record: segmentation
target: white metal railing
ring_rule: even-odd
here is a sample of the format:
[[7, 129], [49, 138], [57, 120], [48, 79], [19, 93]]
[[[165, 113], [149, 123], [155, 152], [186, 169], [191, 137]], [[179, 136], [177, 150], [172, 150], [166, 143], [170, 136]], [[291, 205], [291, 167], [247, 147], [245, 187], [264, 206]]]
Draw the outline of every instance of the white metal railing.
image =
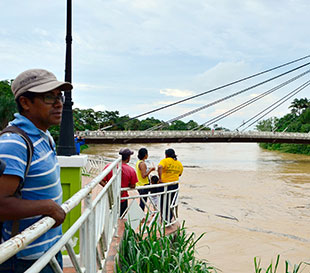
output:
[[[155, 219], [158, 214], [163, 214], [156, 219], [166, 219], [165, 224], [166, 226], [170, 226], [176, 222], [178, 218], [178, 196], [179, 189], [172, 190], [168, 190], [168, 186], [176, 185], [179, 182], [173, 182], [169, 183], [165, 183], [152, 185], [148, 185], [141, 187], [136, 187], [135, 189], [129, 188], [122, 188], [122, 190], [126, 190], [130, 192], [130, 197], [122, 197], [121, 200], [128, 200], [129, 204], [127, 209], [121, 217], [124, 218], [132, 206], [133, 205], [132, 201], [134, 200], [139, 203], [141, 199], [145, 206], [145, 210], [144, 214], [149, 214], [149, 219], [152, 223]], [[88, 175], [97, 174], [103, 169], [107, 162], [113, 161], [113, 159], [96, 155], [88, 155], [88, 160], [87, 164], [85, 168], [83, 168], [83, 172]], [[141, 195], [136, 191], [141, 189], [145, 189], [149, 190], [149, 193]], [[151, 189], [155, 189], [160, 188], [162, 192], [150, 193]], [[157, 204], [155, 204], [151, 197], [157, 197], [158, 201]], [[160, 208], [162, 207], [164, 208], [168, 207], [169, 208], [164, 210]], [[143, 197], [146, 197], [147, 202], [144, 201]]]
[[[166, 226], [170, 226], [176, 222], [178, 218], [178, 196], [179, 189], [172, 190], [168, 190], [168, 186], [176, 185], [178, 181], [175, 182], [158, 184], [152, 185], [148, 185], [140, 187], [136, 187], [135, 189], [129, 188], [122, 188], [122, 190], [126, 190], [130, 192], [130, 197], [122, 197], [121, 200], [128, 200], [129, 204], [127, 209], [124, 214], [120, 218], [124, 218], [132, 206], [133, 205], [132, 201], [134, 200], [139, 203], [141, 197], [146, 209], [144, 215], [149, 214], [149, 220], [153, 221], [156, 217], [156, 215], [162, 213], [161, 217], [156, 218], [159, 220], [162, 219], [168, 219], [165, 222]], [[86, 167], [83, 168], [83, 173], [89, 175], [98, 174], [104, 167], [107, 163], [112, 161], [113, 159], [106, 157], [95, 155], [88, 155], [88, 161]], [[145, 189], [149, 190], [149, 193], [141, 195], [136, 191], [141, 189]], [[151, 189], [155, 189], [160, 188], [162, 192], [150, 193]], [[157, 197], [158, 201], [156, 205], [151, 197]], [[160, 209], [161, 205], [164, 209], [168, 206], [167, 210]], [[147, 197], [147, 202], [144, 201], [143, 197]], [[171, 220], [171, 216], [173, 216]]]
[[[106, 255], [113, 237], [117, 229], [117, 223], [119, 216], [120, 193], [121, 179], [121, 160], [120, 158], [115, 161], [88, 184], [64, 203], [63, 202], [62, 207], [67, 214], [75, 207], [83, 201], [83, 210], [80, 217], [76, 221], [63, 235], [60, 240], [39, 259], [33, 265], [26, 273], [39, 272], [46, 264], [50, 263], [55, 272], [62, 272], [54, 256], [65, 246], [69, 254], [71, 261], [77, 272], [93, 273], [103, 268], [105, 263]], [[24, 248], [51, 228], [55, 224], [55, 220], [50, 217], [45, 217], [14, 237], [0, 245], [0, 263], [2, 263]], [[91, 192], [112, 169], [114, 174], [107, 184], [93, 200]], [[72, 244], [72, 239], [74, 235], [79, 229], [80, 233], [80, 260], [75, 253]]]
[[[146, 210], [144, 215], [149, 214], [150, 226], [158, 214], [162, 216], [156, 218], [161, 220], [167, 226], [174, 224], [178, 218], [178, 189], [169, 190], [168, 187], [179, 183], [177, 182], [166, 183], [154, 185], [148, 185], [134, 189], [128, 188], [121, 188], [130, 192], [130, 197], [120, 198], [121, 182], [121, 158], [114, 160], [103, 172], [102, 170], [107, 162], [106, 158], [98, 156], [89, 156], [88, 161], [89, 169], [84, 169], [83, 172], [91, 175], [100, 174], [64, 203], [63, 202], [62, 207], [66, 213], [70, 212], [76, 206], [82, 202], [83, 208], [81, 215], [77, 220], [63, 235], [60, 240], [29, 268], [26, 273], [40, 272], [49, 262], [55, 272], [63, 272], [56, 260], [55, 255], [65, 247], [69, 255], [72, 264], [78, 273], [91, 273], [101, 271], [104, 267], [106, 259], [106, 255], [109, 250], [110, 244], [117, 230], [117, 222], [119, 217], [120, 205], [120, 200], [128, 199], [129, 206], [122, 217], [126, 217], [134, 202], [140, 202], [140, 198], [147, 197], [147, 200], [142, 199], [145, 205]], [[0, 245], [0, 264], [13, 256], [50, 229], [55, 223], [54, 219], [50, 217], [44, 217], [33, 225], [14, 237]], [[92, 198], [92, 191], [111, 170], [113, 170], [113, 176], [106, 185], [95, 198]], [[80, 254], [75, 253], [73, 247], [73, 239], [76, 231], [80, 231]], [[153, 193], [149, 192], [143, 195], [138, 194], [135, 190], [144, 189], [151, 190], [160, 187], [160, 192]], [[151, 201], [153, 196], [158, 196], [158, 202]]]
[[108, 162], [112, 162], [116, 159], [115, 158], [103, 157], [103, 156], [87, 154], [87, 162], [86, 166], [82, 167], [82, 174], [84, 175], [93, 176], [97, 176], [103, 169]]
[[244, 131], [246, 132], [232, 131], [215, 130], [205, 131], [168, 131], [170, 130], [164, 131], [101, 131], [81, 131], [77, 132], [78, 135], [86, 137], [113, 139], [122, 138], [141, 138], [145, 137], [154, 138], [173, 138], [177, 137], [179, 138], [194, 137], [223, 138], [253, 138], [257, 139], [266, 137], [274, 139], [293, 139], [310, 140], [310, 133], [277, 132], [257, 131]]
[[[130, 188], [122, 188], [122, 190], [129, 190], [129, 197], [122, 197], [121, 200], [128, 200], [129, 204], [127, 209], [121, 217], [124, 218], [129, 211], [134, 202], [138, 202], [142, 201], [145, 206], [145, 210], [144, 214], [149, 214], [149, 218], [150, 224], [156, 219], [161, 220], [162, 224], [165, 224], [166, 227], [172, 225], [177, 222], [178, 218], [178, 208], [179, 192], [178, 181], [174, 182], [141, 186], [134, 189]], [[139, 194], [134, 191], [141, 189], [148, 190], [148, 193], [144, 194]], [[151, 193], [151, 189], [159, 189], [159, 192]], [[169, 189], [172, 185], [176, 185], [176, 189]], [[155, 203], [152, 197], [157, 197], [157, 202]], [[147, 197], [145, 201], [143, 197]], [[155, 217], [159, 214], [160, 217]]]

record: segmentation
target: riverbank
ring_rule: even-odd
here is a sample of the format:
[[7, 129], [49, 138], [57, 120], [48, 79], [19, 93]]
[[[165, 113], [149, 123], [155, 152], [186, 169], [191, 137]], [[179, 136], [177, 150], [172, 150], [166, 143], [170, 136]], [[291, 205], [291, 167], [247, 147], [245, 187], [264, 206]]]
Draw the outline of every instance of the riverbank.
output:
[[287, 153], [305, 155], [310, 156], [310, 145], [300, 144], [274, 143], [260, 143], [259, 146], [264, 149], [266, 149], [272, 151], [278, 151], [283, 153]]

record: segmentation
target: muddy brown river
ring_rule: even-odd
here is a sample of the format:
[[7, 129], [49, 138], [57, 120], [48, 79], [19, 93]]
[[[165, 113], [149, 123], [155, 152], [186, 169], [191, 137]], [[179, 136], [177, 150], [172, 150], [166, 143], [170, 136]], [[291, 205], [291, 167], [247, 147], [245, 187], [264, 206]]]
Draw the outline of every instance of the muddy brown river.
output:
[[[146, 147], [149, 152], [149, 160], [156, 165], [164, 156], [165, 149], [174, 148], [179, 159], [185, 167], [181, 180], [179, 206], [179, 219], [185, 222], [188, 232], [195, 232], [196, 236], [205, 233], [204, 237], [200, 240], [196, 249], [198, 258], [205, 259], [225, 273], [243, 273], [254, 272], [254, 257], [260, 258], [262, 267], [267, 267], [271, 261], [275, 262], [276, 256], [280, 254], [280, 267], [277, 272], [284, 272], [284, 261], [288, 260], [293, 265], [302, 261], [310, 262], [310, 156], [284, 154], [260, 149], [257, 144], [243, 144], [205, 143], [197, 144], [179, 143], [177, 144], [150, 144], [146, 145], [132, 144], [127, 145], [136, 152], [132, 157], [132, 162], [136, 161], [137, 150], [141, 147]], [[97, 154], [116, 158], [119, 149], [124, 146], [116, 145], [92, 145], [86, 152], [90, 154]], [[310, 272], [309, 265], [301, 272]]]

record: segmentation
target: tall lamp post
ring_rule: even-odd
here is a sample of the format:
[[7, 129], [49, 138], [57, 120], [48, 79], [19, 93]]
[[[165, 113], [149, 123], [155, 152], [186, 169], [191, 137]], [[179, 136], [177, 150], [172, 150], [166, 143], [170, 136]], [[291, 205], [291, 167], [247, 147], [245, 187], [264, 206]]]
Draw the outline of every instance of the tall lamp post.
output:
[[[58, 155], [67, 156], [76, 155], [76, 150], [74, 140], [74, 134], [73, 117], [72, 106], [73, 104], [71, 94], [71, 90], [69, 91], [65, 91], [65, 102], [63, 108], [62, 119], [60, 127], [60, 134], [57, 152]], [[71, 52], [72, 44], [72, 0], [67, 0], [67, 16], [66, 51], [65, 74], [65, 81], [72, 83], [72, 56]]]

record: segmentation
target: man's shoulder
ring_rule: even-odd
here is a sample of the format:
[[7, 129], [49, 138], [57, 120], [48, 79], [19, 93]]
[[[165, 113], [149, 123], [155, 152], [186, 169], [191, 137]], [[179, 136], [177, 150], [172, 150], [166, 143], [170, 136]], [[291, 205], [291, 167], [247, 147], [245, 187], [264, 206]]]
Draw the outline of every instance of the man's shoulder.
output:
[[135, 173], [135, 169], [131, 166], [127, 164], [122, 164], [122, 168], [131, 172], [134, 171]]
[[40, 139], [41, 138], [39, 134], [33, 134], [29, 133], [29, 130], [25, 130], [25, 128], [17, 126], [15, 127], [19, 128], [17, 130], [14, 128], [10, 128], [9, 131], [0, 131], [0, 141], [1, 149], [12, 149], [13, 146], [19, 147], [23, 146], [27, 150], [29, 146], [33, 151], [34, 149], [34, 143]]
[[11, 152], [14, 152], [16, 146], [16, 149], [23, 147], [26, 148], [26, 144], [25, 141], [22, 136], [16, 133], [12, 132], [6, 132], [0, 135], [0, 148], [6, 150], [11, 150]]

